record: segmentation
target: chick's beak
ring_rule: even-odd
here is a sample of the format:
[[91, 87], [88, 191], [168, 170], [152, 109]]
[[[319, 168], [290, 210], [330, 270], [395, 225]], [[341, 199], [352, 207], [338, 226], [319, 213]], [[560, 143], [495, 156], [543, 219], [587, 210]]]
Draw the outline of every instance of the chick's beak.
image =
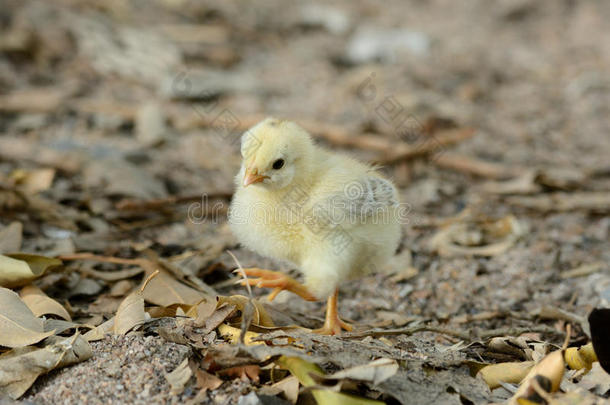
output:
[[269, 176], [265, 176], [258, 174], [258, 169], [246, 168], [243, 182], [243, 186], [246, 187], [252, 184], [261, 182], [266, 178]]

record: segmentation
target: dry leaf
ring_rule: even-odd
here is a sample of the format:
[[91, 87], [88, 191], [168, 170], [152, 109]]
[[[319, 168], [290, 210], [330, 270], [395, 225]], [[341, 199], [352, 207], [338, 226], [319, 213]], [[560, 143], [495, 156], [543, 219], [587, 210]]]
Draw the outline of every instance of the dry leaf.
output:
[[587, 371], [591, 370], [593, 363], [598, 361], [597, 356], [593, 348], [593, 344], [591, 342], [579, 348], [571, 347], [566, 349], [564, 355], [564, 359], [566, 363], [571, 369], [575, 370], [586, 369]]
[[0, 255], [0, 286], [7, 287], [14, 287], [27, 284], [32, 280], [40, 276], [49, 268], [61, 265], [62, 263], [60, 260], [43, 256], [21, 253]]
[[[224, 338], [228, 339], [230, 343], [235, 344], [239, 342], [241, 331], [239, 328], [235, 328], [225, 324], [218, 325], [219, 334]], [[247, 331], [244, 337], [244, 343], [247, 345], [263, 345], [266, 343], [259, 341], [254, 341], [260, 334], [255, 332]]]
[[[316, 382], [312, 375], [316, 375], [323, 378], [324, 374], [320, 368], [314, 364], [306, 361], [297, 357], [292, 357], [282, 356], [275, 362], [281, 367], [289, 370], [293, 375], [297, 377], [300, 383], [306, 387], [312, 387], [316, 385]], [[383, 402], [373, 400], [365, 398], [361, 398], [351, 395], [320, 389], [312, 389], [312, 393], [318, 405], [382, 405]]]
[[207, 390], [214, 390], [218, 388], [223, 382], [223, 381], [214, 375], [207, 372], [203, 370], [198, 368], [195, 372], [197, 382], [196, 385], [198, 389]]
[[[271, 327], [275, 326], [271, 318], [268, 314], [261, 302], [259, 300], [253, 299], [252, 302], [254, 305], [254, 312], [252, 322], [254, 325], [266, 327]], [[250, 298], [240, 295], [235, 295], [231, 296], [218, 296], [218, 307], [225, 303], [235, 306], [238, 310], [244, 313], [246, 307], [250, 301]]]
[[490, 389], [493, 389], [499, 387], [504, 383], [519, 384], [535, 364], [534, 360], [524, 362], [508, 362], [496, 364], [491, 364], [484, 367], [476, 374], [479, 376], [486, 382]]
[[195, 326], [204, 326], [203, 334], [208, 333], [217, 328], [220, 324], [224, 322], [228, 316], [234, 312], [236, 308], [235, 306], [229, 304], [225, 304], [220, 307], [209, 317], [204, 321], [203, 325], [199, 325], [197, 319], [195, 322]]
[[92, 355], [91, 347], [81, 335], [77, 334], [72, 337], [51, 339], [51, 343], [42, 348], [28, 348], [13, 350], [0, 357], [0, 397], [7, 395], [14, 399], [21, 397], [39, 376], [56, 368], [67, 366], [89, 359]]
[[287, 400], [293, 404], [296, 404], [298, 398], [299, 390], [299, 383], [298, 379], [294, 376], [290, 376], [270, 386], [263, 386], [258, 392], [263, 395], [276, 396], [281, 393]]
[[100, 325], [84, 334], [84, 337], [88, 342], [100, 340], [104, 339], [105, 335], [109, 333], [113, 330], [115, 318], [114, 317], [109, 319]]
[[535, 392], [535, 385], [541, 381], [546, 381], [550, 384], [549, 391], [551, 393], [557, 391], [565, 370], [564, 354], [564, 350], [556, 350], [548, 355], [532, 368], [522, 382], [519, 388], [512, 398], [510, 404], [517, 404], [520, 398], [527, 398]]
[[491, 222], [481, 221], [468, 221], [468, 218], [463, 218], [448, 225], [436, 233], [431, 239], [429, 243], [432, 250], [436, 251], [439, 255], [447, 257], [460, 256], [483, 256], [487, 257], [499, 255], [507, 251], [525, 232], [524, 226], [512, 216], [508, 216], [496, 221]]
[[113, 331], [116, 334], [124, 335], [125, 334], [134, 328], [144, 323], [146, 317], [144, 309], [144, 300], [140, 291], [139, 290], [127, 296], [120, 304], [115, 317]]
[[34, 286], [30, 285], [23, 288], [20, 293], [20, 297], [37, 318], [43, 315], [55, 315], [67, 321], [72, 321], [71, 317], [67, 310], [59, 303], [46, 295], [42, 290]]
[[0, 254], [6, 253], [15, 252], [20, 250], [22, 245], [22, 237], [23, 225], [19, 222], [16, 221], [11, 223], [0, 231]]
[[196, 305], [191, 307], [186, 313], [186, 315], [192, 318], [195, 318], [194, 324], [199, 327], [203, 326], [212, 315], [215, 311], [217, 307], [217, 302], [216, 297], [211, 298], [213, 299], [206, 298]]
[[44, 332], [43, 320], [35, 317], [32, 312], [16, 293], [8, 289], [0, 287], [0, 307], [2, 310], [0, 313], [0, 346], [5, 346], [14, 348], [21, 347], [36, 343], [49, 336], [55, 333], [54, 331]]
[[192, 371], [189, 365], [189, 360], [187, 356], [182, 362], [176, 369], [169, 373], [165, 375], [165, 377], [169, 383], [171, 387], [171, 393], [175, 395], [181, 394], [184, 390], [186, 384], [192, 376]]
[[49, 168], [43, 169], [27, 170], [19, 169], [14, 171], [11, 176], [17, 186], [28, 194], [34, 194], [48, 189], [51, 187], [55, 174], [55, 169]]
[[219, 375], [225, 375], [231, 378], [240, 378], [243, 382], [252, 381], [258, 383], [260, 379], [259, 375], [261, 370], [259, 365], [243, 365], [229, 368], [219, 371]]
[[114, 333], [123, 335], [139, 325], [143, 324], [146, 319], [146, 313], [144, 309], [144, 301], [143, 294], [149, 284], [159, 273], [159, 271], [155, 271], [144, 281], [142, 286], [136, 291], [127, 296], [120, 304], [115, 316], [113, 330]]
[[181, 283], [174, 278], [166, 270], [161, 270], [158, 276], [151, 280], [143, 295], [146, 302], [157, 305], [167, 307], [173, 304], [184, 304], [193, 305], [197, 304], [203, 299], [211, 299], [207, 295], [186, 285]]
[[325, 379], [337, 380], [350, 379], [360, 381], [372, 382], [375, 386], [396, 374], [399, 368], [398, 363], [394, 360], [381, 358], [364, 365], [357, 366], [340, 371], [330, 375], [325, 376]]

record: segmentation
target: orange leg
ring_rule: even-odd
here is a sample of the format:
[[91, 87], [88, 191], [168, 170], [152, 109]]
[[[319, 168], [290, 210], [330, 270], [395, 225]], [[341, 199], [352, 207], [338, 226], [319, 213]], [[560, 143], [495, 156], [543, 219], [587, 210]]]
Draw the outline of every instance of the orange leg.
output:
[[238, 282], [242, 285], [248, 285], [265, 288], [275, 288], [268, 296], [268, 300], [272, 301], [282, 290], [286, 290], [298, 295], [308, 301], [315, 301], [318, 299], [306, 289], [307, 288], [295, 280], [291, 277], [279, 272], [257, 268], [245, 268], [244, 271], [247, 276], [252, 276], [258, 278], [249, 278]]
[[327, 335], [337, 335], [341, 333], [342, 329], [349, 331], [353, 329], [352, 325], [345, 322], [340, 319], [337, 311], [338, 289], [336, 289], [333, 295], [328, 298], [325, 322], [323, 327], [312, 332]]

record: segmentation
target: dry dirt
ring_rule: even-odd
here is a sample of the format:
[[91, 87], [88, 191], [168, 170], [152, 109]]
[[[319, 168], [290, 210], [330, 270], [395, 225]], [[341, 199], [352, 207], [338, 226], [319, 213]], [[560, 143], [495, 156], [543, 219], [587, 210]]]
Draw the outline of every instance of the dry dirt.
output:
[[[409, 206], [400, 250], [389, 265], [391, 273], [350, 281], [341, 287], [340, 312], [360, 330], [403, 328], [421, 322], [456, 331], [457, 335], [427, 331], [384, 336], [387, 353], [377, 337], [330, 338], [312, 345], [313, 354], [329, 360], [319, 362], [328, 373], [382, 354], [401, 360], [401, 371], [380, 389], [360, 389], [359, 394], [396, 402], [481, 403], [505, 400], [510, 394], [501, 388], [492, 392], [469, 375], [465, 360], [506, 361], [507, 357], [495, 357], [484, 350], [485, 332], [506, 328], [499, 335], [530, 332], [527, 336], [560, 346], [568, 320], [574, 328], [570, 345], [587, 343], [585, 316], [594, 308], [610, 303], [610, 25], [610, 3], [591, 1], [388, 1], [339, 1], [329, 5], [320, 3], [164, 0], [153, 1], [121, 0], [101, 4], [86, 0], [22, 1], [4, 0], [0, 13], [0, 215], [0, 225], [23, 222], [23, 251], [51, 255], [91, 252], [108, 256], [138, 258], [148, 249], [165, 258], [196, 251], [181, 264], [222, 295], [247, 294], [230, 279], [236, 264], [225, 250], [230, 249], [244, 267], [283, 267], [240, 248], [226, 225], [225, 214], [240, 161], [237, 141], [241, 131], [264, 116], [276, 116], [302, 122], [326, 146], [372, 161], [384, 161], [388, 152], [363, 141], [341, 142], [342, 130], [352, 137], [367, 136], [393, 144], [441, 142], [449, 133], [474, 129], [474, 135], [420, 156], [411, 155], [383, 165], [383, 170], [399, 185], [401, 200]], [[184, 403], [198, 392], [191, 385], [180, 395], [171, 395], [165, 376], [194, 352], [186, 345], [169, 342], [149, 330], [92, 342], [94, 358], [40, 378], [22, 400], [31, 403]], [[115, 312], [120, 300], [108, 295], [116, 284], [78, 275], [81, 268], [122, 269], [120, 265], [73, 261], [61, 274], [48, 275], [38, 283], [49, 295], [71, 305], [75, 319], [99, 323]], [[267, 308], [278, 323], [319, 327], [323, 319], [323, 303], [304, 302], [283, 294]], [[16, 169], [54, 168], [53, 184], [28, 205], [10, 193]], [[261, 385], [227, 377], [223, 385], [203, 398], [203, 403], [247, 403], [243, 396]], [[125, 198], [138, 202], [160, 199], [158, 206], [139, 205], [133, 210], [119, 209]], [[483, 255], [467, 251], [500, 242], [508, 245]], [[415, 140], [405, 135], [398, 119], [408, 117]], [[454, 229], [437, 247], [432, 240], [443, 229]], [[130, 280], [125, 291], [141, 282], [139, 276]], [[181, 201], [169, 201], [170, 196], [186, 197]]]

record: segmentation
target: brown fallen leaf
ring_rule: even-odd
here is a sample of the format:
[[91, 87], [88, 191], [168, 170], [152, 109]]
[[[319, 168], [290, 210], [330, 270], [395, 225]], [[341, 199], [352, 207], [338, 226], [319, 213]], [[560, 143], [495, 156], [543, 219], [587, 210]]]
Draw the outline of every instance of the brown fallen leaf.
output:
[[20, 292], [20, 297], [37, 318], [43, 315], [55, 315], [65, 320], [70, 321], [72, 320], [70, 315], [66, 309], [63, 306], [53, 299], [49, 297], [40, 289], [32, 285], [30, 285], [23, 288]]
[[545, 392], [552, 393], [557, 391], [565, 371], [564, 353], [568, 338], [570, 335], [570, 327], [568, 326], [567, 338], [563, 348], [555, 351], [549, 354], [533, 367], [523, 379], [519, 388], [511, 399], [510, 404], [514, 405], [518, 404], [520, 399], [526, 398], [539, 393], [541, 385], [548, 385], [548, 387], [543, 387]]
[[27, 170], [21, 169], [16, 170], [11, 173], [12, 181], [18, 186], [18, 188], [28, 194], [34, 194], [49, 189], [51, 186], [56, 173], [55, 169], [49, 168], [42, 169]]
[[88, 342], [101, 340], [104, 339], [105, 335], [110, 333], [113, 330], [115, 318], [113, 317], [98, 326], [87, 332], [83, 336]]
[[437, 232], [431, 239], [429, 243], [430, 247], [440, 255], [445, 257], [464, 256], [495, 256], [503, 253], [510, 249], [525, 232], [524, 226], [515, 218], [509, 215], [496, 221], [486, 221], [472, 220], [467, 217], [458, 219]]
[[213, 299], [206, 298], [196, 305], [192, 306], [186, 313], [186, 315], [192, 318], [195, 318], [194, 325], [200, 327], [205, 325], [207, 321], [212, 315], [215, 311], [217, 307], [216, 297], [213, 297]]
[[363, 365], [357, 366], [342, 370], [324, 377], [325, 380], [338, 380], [349, 379], [353, 380], [371, 382], [376, 386], [396, 374], [399, 368], [398, 362], [392, 359], [382, 358]]
[[189, 361], [188, 357], [183, 360], [181, 364], [176, 367], [173, 371], [165, 375], [166, 380], [167, 380], [171, 387], [171, 392], [173, 395], [177, 395], [181, 394], [184, 390], [186, 384], [191, 378], [193, 373], [189, 365]]
[[21, 347], [36, 343], [49, 336], [53, 335], [55, 331], [44, 332], [44, 325], [42, 320], [34, 316], [32, 312], [16, 293], [8, 289], [0, 287], [0, 307], [2, 310], [0, 313], [0, 346], [5, 346], [13, 348]]
[[[266, 327], [273, 327], [275, 325], [262, 304], [259, 300], [252, 300], [254, 307], [254, 312], [252, 322], [255, 325]], [[249, 298], [241, 295], [235, 295], [231, 296], [218, 296], [218, 307], [225, 303], [235, 306], [240, 311], [244, 313], [247, 305], [251, 302]]]
[[23, 226], [21, 222], [16, 221], [11, 223], [7, 226], [0, 230], [0, 254], [15, 252], [20, 250], [22, 245], [22, 238]]
[[193, 305], [197, 304], [203, 299], [211, 299], [207, 295], [178, 281], [174, 278], [165, 270], [160, 270], [159, 275], [152, 280], [143, 294], [144, 299], [149, 303], [166, 307], [175, 304], [184, 304]]
[[508, 383], [517, 384], [521, 382], [535, 364], [535, 361], [527, 361], [523, 362], [508, 362], [488, 365], [483, 368], [476, 374], [486, 382], [490, 389], [493, 389], [501, 386], [501, 383]]
[[270, 386], [263, 386], [258, 392], [263, 395], [276, 396], [279, 394], [283, 394], [283, 395], [291, 404], [296, 404], [298, 398], [299, 390], [299, 383], [298, 379], [294, 376], [290, 376]]
[[10, 254], [0, 255], [0, 286], [7, 287], [15, 287], [27, 284], [44, 273], [47, 269], [61, 265], [61, 261], [57, 259], [38, 255], [22, 253], [14, 253]]
[[195, 372], [197, 382], [196, 385], [198, 389], [207, 390], [214, 390], [218, 388], [224, 381], [214, 375], [207, 372], [199, 368], [197, 368]]
[[87, 360], [92, 356], [92, 349], [84, 338], [78, 333], [72, 337], [66, 338], [52, 337], [44, 348], [29, 347], [11, 350], [0, 357], [0, 397], [7, 395], [14, 399], [21, 397], [29, 388], [39, 376], [55, 369]]
[[220, 375], [224, 375], [233, 378], [239, 378], [243, 381], [252, 381], [258, 383], [260, 379], [259, 375], [261, 370], [259, 365], [244, 365], [242, 366], [238, 366], [225, 369], [218, 372]]
[[146, 318], [146, 314], [144, 308], [144, 303], [143, 292], [154, 277], [158, 275], [158, 272], [154, 272], [145, 280], [141, 288], [126, 297], [120, 304], [115, 317], [113, 328], [113, 333], [123, 335], [139, 325], [143, 324]]

